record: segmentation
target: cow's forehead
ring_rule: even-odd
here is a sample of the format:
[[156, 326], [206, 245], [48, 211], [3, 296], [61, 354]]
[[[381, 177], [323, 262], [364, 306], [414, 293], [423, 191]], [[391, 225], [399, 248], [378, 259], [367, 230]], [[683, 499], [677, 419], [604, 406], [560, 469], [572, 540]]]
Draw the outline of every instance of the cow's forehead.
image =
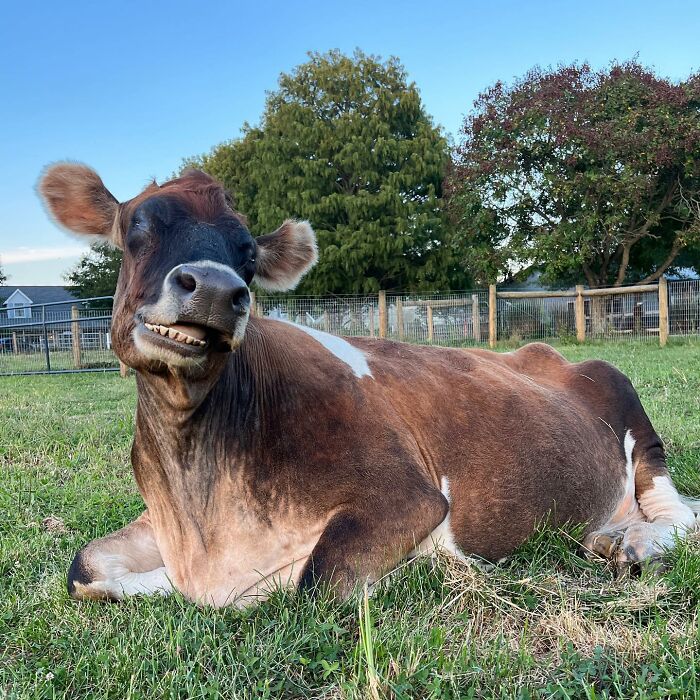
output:
[[237, 223], [239, 228], [246, 230], [244, 218], [233, 209], [233, 201], [221, 184], [206, 174], [199, 171], [188, 171], [185, 175], [160, 185], [153, 182], [138, 195], [122, 205], [122, 227], [126, 230], [131, 225], [134, 215], [138, 212], [156, 212], [166, 223], [169, 218], [190, 218], [196, 221], [211, 224], [227, 220], [230, 224]]

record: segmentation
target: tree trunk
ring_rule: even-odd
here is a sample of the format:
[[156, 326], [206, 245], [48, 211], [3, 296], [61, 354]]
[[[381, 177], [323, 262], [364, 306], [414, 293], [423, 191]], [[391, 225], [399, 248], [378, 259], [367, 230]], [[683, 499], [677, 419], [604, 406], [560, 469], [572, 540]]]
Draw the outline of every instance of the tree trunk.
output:
[[591, 330], [593, 337], [600, 337], [605, 335], [607, 322], [606, 316], [607, 298], [603, 296], [591, 296], [590, 300]]

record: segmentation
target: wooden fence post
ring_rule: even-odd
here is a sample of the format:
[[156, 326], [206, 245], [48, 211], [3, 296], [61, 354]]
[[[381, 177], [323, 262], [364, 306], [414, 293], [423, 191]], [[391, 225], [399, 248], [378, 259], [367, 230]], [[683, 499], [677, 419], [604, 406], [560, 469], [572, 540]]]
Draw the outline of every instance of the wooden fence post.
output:
[[250, 307], [249, 305], [250, 311], [250, 316], [255, 316], [256, 314], [256, 296], [254, 291], [250, 291], [250, 303], [249, 301]]
[[476, 342], [481, 342], [480, 314], [479, 303], [479, 294], [473, 294], [471, 298], [472, 298], [472, 314], [473, 336]]
[[427, 339], [429, 343], [433, 343], [433, 311], [431, 306], [426, 306], [427, 318]]
[[397, 297], [396, 302], [396, 319], [398, 339], [402, 342], [404, 339], [404, 327], [403, 306], [403, 302], [401, 297]]
[[73, 305], [71, 308], [71, 317], [72, 321], [71, 325], [72, 347], [73, 361], [75, 369], [80, 369], [82, 366], [81, 358], [80, 335], [79, 310], [77, 306]]
[[386, 338], [387, 332], [387, 317], [386, 296], [386, 292], [383, 290], [378, 291], [379, 319], [379, 338]]
[[373, 302], [369, 308], [369, 321], [370, 333], [370, 337], [375, 338], [375, 327], [374, 318], [375, 316], [374, 311], [374, 307]]
[[581, 343], [585, 342], [585, 312], [584, 297], [583, 295], [584, 289], [583, 285], [576, 285], [575, 312], [575, 321], [577, 342]]
[[495, 347], [497, 339], [497, 300], [496, 285], [492, 283], [489, 287], [489, 345], [491, 348]]
[[17, 336], [16, 332], [12, 332], [12, 344], [13, 354], [19, 354], [19, 350], [18, 345]]
[[667, 342], [669, 333], [669, 317], [668, 294], [668, 287], [666, 278], [662, 275], [659, 280], [658, 290], [659, 300], [659, 342], [661, 347], [665, 346]]

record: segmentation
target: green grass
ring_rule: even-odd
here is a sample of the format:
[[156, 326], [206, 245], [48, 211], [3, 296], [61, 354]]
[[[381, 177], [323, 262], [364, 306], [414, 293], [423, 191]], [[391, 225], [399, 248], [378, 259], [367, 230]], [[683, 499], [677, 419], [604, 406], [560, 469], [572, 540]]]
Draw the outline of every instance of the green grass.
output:
[[[37, 352], [13, 354], [9, 352], [0, 352], [0, 375], [27, 372], [43, 371], [47, 369], [45, 354], [42, 350]], [[81, 367], [86, 368], [114, 368], [119, 366], [117, 359], [110, 349], [82, 349], [81, 354]], [[72, 351], [60, 351], [50, 350], [50, 356], [51, 370], [72, 370], [76, 368]]]
[[[635, 698], [700, 697], [700, 643], [697, 606], [700, 599], [700, 547], [695, 540], [686, 541], [670, 556], [666, 573], [619, 580], [605, 564], [590, 563], [577, 556], [577, 529], [558, 532], [541, 530], [509, 561], [489, 572], [453, 561], [418, 561], [401, 568], [370, 598], [341, 603], [281, 592], [262, 605], [246, 611], [199, 609], [176, 595], [167, 599], [137, 598], [119, 604], [73, 603], [65, 592], [65, 572], [78, 546], [123, 525], [140, 513], [142, 505], [128, 465], [135, 399], [134, 378], [87, 375], [0, 378], [0, 697], [21, 698], [366, 698], [390, 697], [413, 698], [491, 697], [502, 698]], [[597, 356], [615, 363], [630, 375], [669, 450], [669, 465], [685, 493], [700, 495], [700, 342], [675, 343], [663, 350], [647, 343], [560, 348], [572, 360]], [[67, 531], [48, 529], [42, 521], [50, 515], [62, 519]]]

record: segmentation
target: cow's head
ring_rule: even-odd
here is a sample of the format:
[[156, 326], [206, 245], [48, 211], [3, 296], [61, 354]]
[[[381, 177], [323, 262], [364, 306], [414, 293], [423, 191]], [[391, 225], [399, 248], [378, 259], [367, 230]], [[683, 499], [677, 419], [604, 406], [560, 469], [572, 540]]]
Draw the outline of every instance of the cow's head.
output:
[[317, 259], [315, 235], [307, 222], [286, 221], [276, 232], [253, 238], [221, 185], [206, 173], [192, 170], [160, 186], [154, 183], [130, 201], [119, 203], [92, 169], [80, 164], [62, 163], [47, 168], [37, 187], [48, 209], [57, 222], [74, 233], [97, 236], [124, 250], [116, 297], [112, 330], [114, 350], [127, 365], [145, 371], [162, 371], [169, 367], [180, 372], [200, 372], [239, 346], [245, 334], [250, 308], [249, 284], [253, 281], [267, 290], [282, 291], [293, 288]]

